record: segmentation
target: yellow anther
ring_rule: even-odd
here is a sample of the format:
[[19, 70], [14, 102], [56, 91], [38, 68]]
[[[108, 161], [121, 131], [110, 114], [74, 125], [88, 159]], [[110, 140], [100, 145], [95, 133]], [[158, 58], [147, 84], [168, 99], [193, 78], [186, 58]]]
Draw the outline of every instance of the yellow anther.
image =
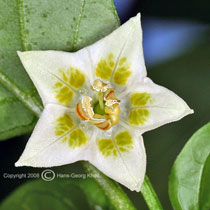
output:
[[115, 104], [111, 107], [107, 107], [106, 105], [105, 110], [105, 112], [110, 115], [111, 123], [112, 121], [112, 126], [116, 125], [119, 121], [120, 110], [120, 106], [118, 104]]
[[76, 113], [80, 119], [85, 120], [89, 120], [89, 118], [87, 114], [83, 108], [81, 103], [78, 103], [76, 106]]
[[98, 91], [99, 92], [105, 92], [109, 89], [107, 88], [110, 88], [110, 86], [99, 79], [97, 79], [93, 82], [93, 86], [92, 86], [94, 90]]
[[104, 96], [106, 103], [106, 105], [111, 107], [113, 105], [120, 102], [121, 101], [117, 99], [115, 93], [114, 89], [113, 88], [109, 88], [105, 93], [105, 96]]
[[116, 125], [119, 121], [119, 115], [111, 115], [111, 118], [112, 126]]
[[103, 130], [107, 130], [111, 128], [112, 124], [110, 120], [106, 120], [106, 121], [96, 125], [99, 129]]
[[109, 119], [109, 115], [106, 115], [94, 114], [93, 118], [94, 116], [94, 119]]
[[87, 114], [90, 120], [91, 118], [92, 120], [94, 113], [91, 103], [92, 99], [92, 98], [87, 96], [83, 96], [82, 99], [82, 107], [85, 111]]
[[107, 90], [105, 94], [105, 99], [108, 100], [117, 100], [114, 89], [112, 88], [111, 88]]

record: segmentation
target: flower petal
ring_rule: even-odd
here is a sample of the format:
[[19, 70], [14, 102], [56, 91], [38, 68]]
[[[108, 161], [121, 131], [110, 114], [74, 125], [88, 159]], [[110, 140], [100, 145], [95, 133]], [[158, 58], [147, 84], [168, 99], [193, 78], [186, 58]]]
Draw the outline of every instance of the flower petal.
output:
[[160, 126], [170, 122], [176, 121], [193, 112], [188, 106], [183, 99], [182, 99], [174, 93], [166, 88], [153, 83], [151, 79], [145, 78], [143, 82], [139, 82], [136, 86], [135, 91], [131, 92], [126, 96], [126, 100], [122, 106], [122, 112], [121, 110], [122, 115], [120, 116], [122, 121], [127, 124], [135, 127], [143, 133], [143, 132], [154, 129]]
[[96, 140], [95, 145], [92, 144], [90, 153], [92, 154], [88, 159], [94, 165], [105, 174], [123, 185], [127, 187], [131, 190], [139, 191], [144, 179], [145, 172], [146, 166], [146, 156], [142, 137], [138, 135], [135, 131], [126, 129], [119, 124], [112, 128], [112, 133], [108, 133], [111, 131], [106, 131], [106, 132], [98, 130], [98, 134]]
[[94, 134], [94, 126], [90, 129], [88, 124], [80, 121], [74, 112], [71, 112], [69, 109], [59, 105], [47, 104], [36, 126], [32, 135], [29, 140], [23, 153], [18, 162], [16, 162], [15, 166], [22, 166], [45, 167], [49, 167], [62, 165], [71, 163], [80, 160], [84, 159], [85, 151], [89, 144], [91, 139]]
[[27, 72], [31, 78], [35, 85], [41, 97], [44, 104], [51, 103], [61, 104], [69, 106], [70, 105], [74, 105], [74, 99], [79, 97], [80, 92], [90, 87], [90, 82], [89, 77], [92, 73], [88, 55], [87, 50], [83, 49], [75, 53], [71, 53], [56, 51], [39, 51], [17, 52]]
[[142, 32], [140, 24], [140, 14], [136, 15], [138, 16], [132, 18], [109, 35], [92, 45], [87, 48], [90, 54], [90, 57], [92, 61], [92, 68], [95, 72], [95, 76], [101, 79], [110, 81], [114, 85], [118, 92], [124, 90], [131, 85], [136, 77], [140, 80], [146, 76], [146, 70], [144, 60], [142, 45]]

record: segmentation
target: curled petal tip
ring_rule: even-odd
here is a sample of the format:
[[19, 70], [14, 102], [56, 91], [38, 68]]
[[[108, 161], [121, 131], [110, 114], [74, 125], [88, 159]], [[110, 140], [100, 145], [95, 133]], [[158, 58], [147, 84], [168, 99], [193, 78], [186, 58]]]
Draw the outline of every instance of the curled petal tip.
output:
[[137, 15], [131, 18], [131, 19], [134, 24], [135, 25], [140, 23], [141, 15], [139, 12]]
[[194, 114], [194, 110], [192, 109], [190, 109], [189, 114]]
[[141, 184], [139, 182], [139, 184], [134, 187], [136, 188], [132, 188], [129, 190], [133, 191], [140, 192], [141, 188]]
[[18, 160], [15, 164], [15, 167], [20, 167], [24, 165], [19, 161]]
[[139, 18], [141, 17], [141, 13], [137, 13], [136, 17]]
[[27, 161], [21, 158], [16, 162], [15, 163], [15, 167], [20, 167], [27, 166], [31, 166]]
[[184, 116], [191, 115], [189, 114], [194, 114], [194, 110], [189, 108], [188, 106], [187, 109], [186, 108]]
[[20, 51], [16, 51], [19, 57], [21, 54], [23, 53]]

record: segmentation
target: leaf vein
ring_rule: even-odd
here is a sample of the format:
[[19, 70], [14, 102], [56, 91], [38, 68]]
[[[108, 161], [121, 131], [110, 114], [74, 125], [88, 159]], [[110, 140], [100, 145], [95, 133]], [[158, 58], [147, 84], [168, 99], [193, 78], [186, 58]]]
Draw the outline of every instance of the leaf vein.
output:
[[[18, 126], [16, 126], [12, 128], [2, 131], [0, 131], [0, 135], [1, 135], [8, 132], [13, 131], [16, 129], [27, 128], [29, 128], [34, 125], [34, 124], [37, 120], [37, 119], [35, 116], [34, 118], [31, 122], [30, 124], [25, 124]], [[28, 132], [31, 132], [31, 130], [30, 128]]]
[[24, 33], [25, 29], [25, 17], [23, 5], [23, 0], [17, 0], [17, 10], [19, 18], [20, 35], [21, 45], [23, 50], [26, 51], [27, 49], [27, 43], [26, 45], [27, 41], [26, 41], [27, 39], [27, 35], [28, 34]]
[[13, 103], [19, 101], [18, 99], [14, 97], [9, 97], [11, 98], [6, 98], [0, 101], [0, 105], [4, 105], [8, 103]]
[[78, 19], [78, 23], [77, 21], [76, 26], [75, 28], [73, 41], [72, 48], [74, 50], [76, 50], [76, 45], [78, 41], [79, 32], [80, 28], [79, 30], [81, 24], [82, 18], [82, 14], [83, 14], [86, 2], [86, 0], [83, 0], [81, 8], [79, 14]]
[[10, 91], [22, 102], [24, 103], [26, 107], [27, 107], [31, 110], [38, 116], [41, 114], [42, 110], [42, 106], [38, 100], [34, 95], [29, 95], [23, 92], [22, 90], [9, 80], [9, 78], [1, 72], [0, 73], [0, 82]]

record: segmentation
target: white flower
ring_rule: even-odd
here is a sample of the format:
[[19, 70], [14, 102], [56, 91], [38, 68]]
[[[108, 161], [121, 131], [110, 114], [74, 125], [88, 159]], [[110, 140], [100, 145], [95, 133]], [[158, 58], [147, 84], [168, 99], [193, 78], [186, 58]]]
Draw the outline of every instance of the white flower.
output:
[[141, 134], [169, 122], [176, 121], [193, 112], [182, 99], [172, 92], [165, 88], [155, 84], [147, 77], [142, 48], [142, 32], [140, 24], [140, 14], [138, 14], [109, 35], [92, 45], [84, 48], [74, 53], [55, 51], [39, 51], [17, 52], [27, 72], [33, 81], [40, 95], [44, 105], [44, 110], [30, 138], [22, 155], [15, 165], [20, 166], [47, 167], [58, 166], [75, 162], [81, 160], [87, 160], [108, 176], [126, 186], [131, 190], [139, 191], [144, 178], [146, 166], [146, 158], [143, 140]]

